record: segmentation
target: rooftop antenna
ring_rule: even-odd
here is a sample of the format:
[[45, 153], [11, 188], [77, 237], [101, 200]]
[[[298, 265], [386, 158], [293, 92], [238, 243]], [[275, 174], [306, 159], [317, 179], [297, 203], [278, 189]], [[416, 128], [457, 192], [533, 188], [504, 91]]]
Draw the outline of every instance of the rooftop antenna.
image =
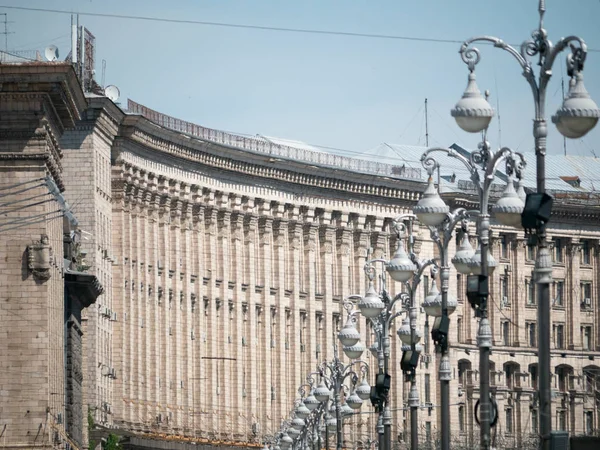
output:
[[101, 82], [101, 86], [104, 90], [105, 80], [106, 62], [106, 61], [104, 58], [102, 61], [102, 67]]
[[[564, 80], [564, 76], [561, 75], [561, 80], [562, 98], [564, 104], [565, 97]], [[567, 143], [566, 138], [567, 137], [563, 136], [563, 142], [564, 156], [567, 156]]]
[[429, 147], [429, 142], [428, 123], [428, 101], [426, 97], [424, 102], [425, 108], [425, 129], [426, 127], [425, 133], [426, 147]]
[[5, 35], [5, 52], [8, 52], [8, 35], [10, 34], [14, 34], [14, 32], [9, 32], [8, 29], [8, 24], [11, 23], [15, 23], [13, 22], [9, 22], [7, 19], [7, 13], [0, 13], [0, 15], [4, 15], [4, 31], [0, 33]]

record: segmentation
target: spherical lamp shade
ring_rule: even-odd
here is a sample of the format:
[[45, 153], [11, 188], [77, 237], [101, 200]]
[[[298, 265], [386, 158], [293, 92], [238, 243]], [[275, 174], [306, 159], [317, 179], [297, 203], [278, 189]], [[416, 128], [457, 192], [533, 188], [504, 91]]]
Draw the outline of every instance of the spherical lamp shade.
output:
[[563, 136], [574, 139], [583, 137], [586, 134], [596, 125], [600, 116], [600, 111], [596, 103], [592, 100], [585, 87], [583, 81], [583, 75], [578, 71], [575, 76], [571, 79], [569, 91], [561, 107], [552, 118], [552, 121]]
[[341, 411], [342, 417], [348, 417], [354, 414], [355, 413], [353, 409], [346, 403], [344, 403], [341, 408]]
[[512, 177], [509, 177], [506, 187], [500, 199], [492, 207], [492, 211], [499, 222], [504, 225], [514, 227], [521, 227], [521, 214], [524, 208], [524, 203], [518, 194], [514, 187]]
[[335, 432], [337, 429], [337, 421], [335, 417], [331, 417], [327, 419], [326, 424], [327, 428], [330, 433]]
[[422, 304], [426, 314], [433, 317], [437, 317], [441, 316], [441, 304], [438, 304], [438, 300], [439, 292], [436, 281], [432, 279], [432, 284], [427, 296]]
[[369, 350], [374, 357], [376, 357], [378, 356], [379, 348], [378, 344], [375, 342], [369, 346]]
[[357, 394], [355, 390], [346, 400], [346, 404], [351, 408], [357, 410], [355, 409], [360, 409], [363, 403], [363, 401]]
[[[481, 275], [481, 248], [479, 244], [469, 264], [471, 269], [472, 273], [476, 275]], [[488, 250], [487, 262], [488, 266], [488, 270], [491, 275], [498, 263], [492, 255]]]
[[416, 214], [420, 222], [428, 226], [436, 227], [443, 223], [449, 212], [449, 207], [439, 195], [437, 190], [434, 184], [431, 175], [428, 180], [428, 184], [421, 198], [413, 209], [414, 214]]
[[399, 238], [397, 250], [391, 260], [386, 263], [386, 269], [388, 273], [395, 281], [404, 283], [410, 280], [414, 276], [414, 272], [418, 269], [409, 257], [405, 250], [403, 240]]
[[292, 427], [290, 427], [287, 431], [288, 435], [293, 439], [297, 438], [300, 434], [300, 432], [299, 430]]
[[[404, 352], [411, 351], [412, 349], [411, 345], [409, 344], [403, 344], [401, 347], [401, 351]], [[416, 344], [415, 347], [415, 351], [421, 353], [423, 350], [423, 346], [420, 344]]]
[[[403, 319], [401, 327], [398, 328], [397, 334], [400, 339], [402, 343], [409, 345], [411, 344], [411, 333], [410, 322], [408, 318]], [[415, 343], [419, 342], [421, 338], [421, 333], [419, 330], [415, 330]]]
[[281, 447], [286, 448], [288, 448], [292, 446], [293, 444], [293, 440], [287, 433], [283, 433], [283, 436], [281, 437], [280, 442]]
[[338, 334], [338, 338], [343, 346], [350, 346], [354, 345], [358, 342], [360, 338], [360, 334], [357, 329], [355, 325], [353, 317], [349, 317], [345, 324], [342, 328]]
[[485, 98], [481, 94], [476, 82], [475, 74], [472, 71], [469, 75], [467, 87], [462, 97], [451, 111], [451, 114], [455, 119], [460, 128], [471, 133], [477, 133], [482, 131], [487, 128], [494, 114], [494, 110]]
[[309, 411], [313, 411], [319, 406], [321, 402], [316, 398], [314, 394], [314, 390], [311, 390], [310, 394], [307, 397], [304, 401], [304, 404]]
[[310, 415], [311, 411], [306, 407], [304, 403], [301, 403], [296, 407], [295, 412], [296, 416], [300, 418], [301, 419], [305, 419]]
[[362, 354], [365, 350], [366, 349], [364, 345], [362, 343], [358, 342], [358, 343], [352, 346], [345, 346], [344, 345], [343, 350], [347, 357], [352, 360], [360, 358]]
[[468, 234], [464, 232], [464, 235], [455, 255], [451, 261], [454, 266], [459, 273], [467, 275], [471, 273], [470, 262], [474, 254], [474, 250], [471, 246]]
[[360, 399], [364, 400], [368, 400], [370, 397], [371, 390], [371, 386], [367, 383], [366, 379], [363, 379], [361, 383], [358, 385], [356, 389], [356, 393]]
[[371, 281], [364, 297], [359, 300], [358, 306], [360, 310], [362, 315], [367, 318], [374, 318], [378, 316], [385, 307], [385, 305], [375, 290], [374, 286]]
[[326, 386], [322, 380], [319, 385], [315, 390], [314, 395], [317, 400], [322, 403], [327, 401], [330, 397], [330, 391]]
[[291, 423], [291, 426], [297, 430], [301, 430], [305, 425], [305, 421], [298, 417], [297, 417], [293, 419]]

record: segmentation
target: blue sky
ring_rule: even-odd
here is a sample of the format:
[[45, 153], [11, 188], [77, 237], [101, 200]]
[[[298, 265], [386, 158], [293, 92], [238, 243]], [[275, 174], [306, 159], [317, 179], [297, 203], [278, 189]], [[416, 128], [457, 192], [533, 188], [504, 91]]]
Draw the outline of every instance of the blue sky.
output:
[[[380, 142], [425, 145], [423, 101], [428, 97], [430, 145], [449, 145], [455, 142], [474, 149], [479, 137], [461, 131], [448, 113], [465, 89], [468, 70], [458, 55], [459, 44], [377, 39], [266, 31], [82, 16], [79, 21], [96, 35], [97, 78], [100, 82], [101, 60], [106, 60], [106, 84], [118, 85], [124, 106], [128, 97], [159, 111], [209, 127], [242, 133], [274, 136], [348, 150], [347, 156], [376, 147]], [[0, 0], [0, 5], [87, 12], [185, 19], [265, 26], [383, 34], [457, 40], [483, 34], [498, 36], [510, 43], [521, 44], [538, 25], [537, 0], [431, 0], [411, 1], [389, 0], [295, 0], [169, 0]], [[533, 103], [530, 91], [515, 60], [504, 51], [481, 45], [482, 60], [477, 69], [479, 88], [491, 90], [491, 103], [500, 109], [501, 135], [497, 116], [492, 123], [488, 138], [494, 147], [500, 144], [522, 151], [532, 150]], [[7, 9], [0, 8], [9, 15], [9, 49], [40, 49], [52, 43], [58, 46], [63, 58], [70, 51], [70, 15]], [[590, 49], [600, 50], [600, 0], [548, 0], [544, 24], [552, 41], [574, 33], [584, 38]], [[600, 155], [600, 125], [582, 140], [567, 140], [568, 155]], [[600, 51], [591, 51], [584, 71], [587, 90], [600, 103]], [[548, 93], [547, 116], [551, 116], [561, 103], [561, 74], [565, 72], [565, 53], [558, 58]], [[549, 153], [563, 153], [563, 140], [550, 123]]]

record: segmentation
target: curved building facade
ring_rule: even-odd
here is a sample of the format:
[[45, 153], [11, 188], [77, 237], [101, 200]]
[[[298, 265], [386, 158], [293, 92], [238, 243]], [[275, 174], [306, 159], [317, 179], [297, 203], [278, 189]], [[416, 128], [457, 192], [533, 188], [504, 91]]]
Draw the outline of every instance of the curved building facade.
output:
[[[82, 399], [91, 421], [122, 433], [163, 440], [257, 445], [276, 432], [291, 410], [299, 387], [320, 362], [333, 358], [338, 331], [345, 320], [343, 302], [349, 295], [366, 293], [364, 265], [369, 258], [391, 258], [398, 243], [391, 224], [396, 215], [411, 211], [425, 188], [425, 173], [413, 164], [390, 165], [341, 157], [211, 130], [164, 116], [132, 102], [125, 112], [108, 99], [90, 94], [77, 109], [80, 117], [64, 129], [60, 142], [64, 194], [79, 222], [88, 269], [104, 286], [104, 293], [82, 313]], [[600, 379], [599, 342], [600, 211], [589, 194], [564, 190], [549, 230], [554, 245], [553, 368], [555, 428], [577, 433], [597, 432]], [[493, 275], [491, 319], [494, 336], [491, 379], [499, 413], [498, 443], [524, 446], [536, 435], [537, 327], [535, 284], [531, 283], [534, 256], [521, 231], [494, 226], [492, 250], [499, 264]], [[467, 446], [477, 441], [478, 429], [472, 417], [478, 394], [478, 352], [475, 339], [477, 325], [465, 296], [465, 280], [452, 269], [450, 291], [459, 301], [451, 320], [451, 399], [452, 439]], [[416, 379], [422, 405], [418, 415], [422, 441], [436, 443], [439, 418], [438, 363], [423, 312], [418, 315], [424, 348]], [[395, 335], [401, 319], [392, 324], [391, 376], [392, 437], [399, 447], [408, 441], [410, 428], [406, 389], [400, 370], [400, 343]], [[365, 403], [361, 412], [345, 422], [346, 446], [358, 446], [375, 437], [376, 416]], [[446, 198], [452, 206], [475, 206], [460, 173], [448, 177]], [[428, 231], [417, 227], [415, 248], [422, 259], [437, 256]], [[369, 325], [361, 318], [358, 325], [367, 348], [375, 341]], [[41, 77], [51, 77], [52, 64], [36, 64]], [[427, 276], [416, 298], [421, 303], [431, 281]], [[397, 295], [401, 287], [388, 278], [388, 290]], [[378, 363], [367, 351], [364, 356], [374, 372]], [[15, 442], [29, 442], [29, 433], [15, 434]], [[15, 277], [5, 282], [22, 287], [26, 282]], [[9, 407], [15, 418], [22, 412], [16, 404]], [[84, 426], [82, 441], [89, 440]]]

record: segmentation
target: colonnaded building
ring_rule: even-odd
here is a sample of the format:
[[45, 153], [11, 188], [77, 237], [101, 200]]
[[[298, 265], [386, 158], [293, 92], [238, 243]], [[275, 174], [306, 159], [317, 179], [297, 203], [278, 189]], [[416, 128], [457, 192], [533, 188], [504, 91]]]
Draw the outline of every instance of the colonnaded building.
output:
[[[0, 449], [45, 448], [87, 448], [96, 428], [126, 437], [129, 448], [191, 448], [191, 444], [257, 447], [269, 439], [289, 416], [300, 387], [319, 362], [331, 360], [346, 296], [366, 293], [367, 282], [363, 268], [368, 258], [390, 258], [398, 243], [391, 223], [398, 214], [411, 211], [426, 186], [426, 174], [418, 161], [425, 148], [381, 145], [395, 154], [392, 163], [375, 162], [373, 155], [353, 159], [326, 153], [298, 143], [230, 134], [177, 120], [130, 101], [126, 110], [91, 88], [85, 90], [70, 63], [18, 62], [0, 67]], [[552, 325], [553, 428], [576, 434], [598, 433], [600, 390], [600, 198], [593, 188], [600, 164], [596, 158], [548, 156], [548, 183], [556, 199], [550, 230], [554, 255]], [[537, 385], [536, 296], [532, 276], [534, 253], [521, 231], [494, 225], [492, 250], [498, 265], [493, 275], [491, 318], [494, 338], [491, 377], [499, 418], [495, 433], [498, 445], [525, 447], [535, 435], [539, 418], [535, 393]], [[452, 438], [456, 445], [477, 443], [478, 427], [472, 416], [479, 389], [476, 323], [464, 293], [465, 282], [452, 268], [451, 292], [459, 301], [451, 320], [451, 402]], [[424, 347], [417, 373], [421, 443], [435, 445], [440, 421], [436, 351], [422, 310], [418, 318]], [[391, 393], [393, 446], [400, 449], [409, 440], [408, 392], [399, 369], [400, 343], [395, 335], [401, 320], [392, 324]], [[442, 167], [441, 188], [451, 206], [476, 206], [467, 173], [451, 161]], [[346, 446], [357, 448], [376, 437], [376, 416], [367, 404], [345, 423]], [[416, 229], [418, 257], [431, 258], [436, 251], [425, 228]], [[359, 320], [363, 343], [369, 348], [374, 339], [365, 321]], [[426, 278], [417, 295], [420, 304], [432, 280]], [[530, 167], [526, 187], [534, 188], [534, 169]], [[378, 362], [366, 351], [364, 357], [373, 369]], [[401, 288], [388, 280], [392, 295]]]

